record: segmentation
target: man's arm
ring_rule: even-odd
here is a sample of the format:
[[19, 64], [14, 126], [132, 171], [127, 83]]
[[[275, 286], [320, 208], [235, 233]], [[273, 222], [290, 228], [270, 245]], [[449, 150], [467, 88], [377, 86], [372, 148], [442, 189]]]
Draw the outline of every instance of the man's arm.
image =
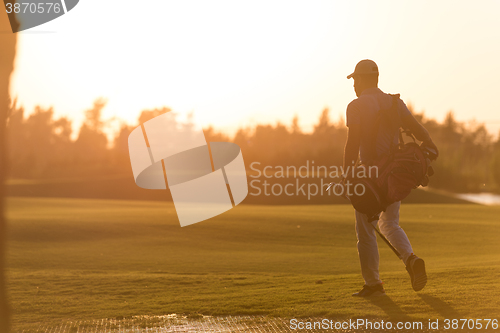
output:
[[353, 124], [348, 127], [348, 131], [347, 140], [344, 151], [343, 167], [344, 172], [347, 172], [347, 167], [352, 168], [357, 161], [359, 153], [359, 149], [361, 136], [361, 128], [360, 124]]
[[414, 118], [412, 114], [410, 114], [402, 118], [403, 127], [409, 129], [416, 139], [423, 142], [425, 146], [432, 148], [436, 150], [437, 155], [440, 155], [437, 147], [434, 143], [427, 130]]

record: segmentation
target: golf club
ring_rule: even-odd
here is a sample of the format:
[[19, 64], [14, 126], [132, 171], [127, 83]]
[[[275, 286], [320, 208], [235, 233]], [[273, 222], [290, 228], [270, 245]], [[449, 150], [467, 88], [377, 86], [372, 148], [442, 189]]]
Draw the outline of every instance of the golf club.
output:
[[[388, 240], [372, 223], [374, 221], [378, 221], [379, 217], [379, 215], [374, 215], [376, 216], [368, 217], [368, 223], [373, 227], [376, 232], [391, 249], [396, 255], [399, 259], [401, 259], [401, 255], [400, 254]], [[327, 183], [327, 187], [326, 191], [327, 191], [333, 186], [342, 185], [341, 181], [338, 183], [332, 182], [328, 184]], [[346, 194], [342, 195], [347, 199], [349, 200], [349, 199]]]
[[[402, 258], [400, 254], [392, 245], [388, 240], [378, 229], [378, 228], [373, 225], [372, 223], [374, 220], [368, 222], [374, 229], [377, 233], [391, 249], [397, 256], [400, 260]], [[377, 219], [378, 221], [378, 215], [377, 217], [376, 221]]]

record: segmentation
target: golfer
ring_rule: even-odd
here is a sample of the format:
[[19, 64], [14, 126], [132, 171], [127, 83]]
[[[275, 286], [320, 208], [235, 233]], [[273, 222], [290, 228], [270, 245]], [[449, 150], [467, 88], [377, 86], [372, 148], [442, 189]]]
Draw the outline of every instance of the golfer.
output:
[[[348, 105], [346, 113], [346, 122], [348, 129], [348, 134], [344, 154], [344, 171], [347, 167], [351, 167], [357, 162], [359, 154], [360, 162], [369, 165], [371, 161], [389, 152], [392, 141], [397, 145], [398, 135], [398, 130], [381, 120], [376, 141], [376, 151], [371, 151], [373, 145], [369, 135], [372, 131], [379, 110], [391, 108], [393, 101], [392, 96], [381, 91], [378, 87], [379, 68], [373, 60], [362, 60], [356, 66], [354, 72], [346, 78], [354, 78], [354, 89], [357, 97]], [[419, 291], [426, 285], [427, 279], [424, 260], [415, 255], [407, 235], [399, 225], [399, 218], [400, 202], [395, 202], [387, 207], [386, 211], [381, 213], [378, 221], [373, 221], [374, 224], [378, 223], [380, 231], [399, 252], [409, 274], [414, 291]], [[367, 215], [356, 211], [355, 215], [356, 225], [357, 245], [364, 285], [361, 291], [357, 292], [353, 296], [367, 297], [384, 295], [385, 291], [379, 275], [379, 256], [375, 230], [369, 224]], [[402, 100], [398, 99], [398, 111], [404, 128], [410, 130], [416, 138], [430, 148], [437, 149], [428, 132], [412, 115]]]

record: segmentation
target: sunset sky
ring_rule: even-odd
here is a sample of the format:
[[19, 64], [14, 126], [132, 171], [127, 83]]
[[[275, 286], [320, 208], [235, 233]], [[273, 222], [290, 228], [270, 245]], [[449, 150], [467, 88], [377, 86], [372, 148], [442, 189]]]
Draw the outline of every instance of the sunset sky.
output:
[[230, 133], [241, 126], [280, 121], [288, 125], [296, 114], [303, 129], [310, 130], [324, 107], [330, 108], [333, 120], [344, 115], [346, 106], [355, 96], [351, 80], [345, 79], [359, 60], [368, 58], [378, 62], [380, 73], [379, 87], [385, 92], [400, 93], [402, 98], [430, 117], [442, 120], [449, 110], [453, 110], [459, 120], [475, 120], [488, 123], [488, 128], [495, 133], [500, 130], [500, 106], [494, 101], [500, 87], [500, 1], [404, 1], [170, 1], [164, 0], [120, 1], [81, 0], [76, 7], [61, 18], [19, 34], [18, 55], [11, 92], [30, 113], [35, 105], [53, 106], [57, 116], [68, 115], [78, 127], [85, 111], [98, 96], [109, 99], [104, 114], [105, 118], [116, 116], [133, 125], [141, 109], [167, 106], [182, 114], [193, 112], [196, 120], [202, 126], [210, 125]]

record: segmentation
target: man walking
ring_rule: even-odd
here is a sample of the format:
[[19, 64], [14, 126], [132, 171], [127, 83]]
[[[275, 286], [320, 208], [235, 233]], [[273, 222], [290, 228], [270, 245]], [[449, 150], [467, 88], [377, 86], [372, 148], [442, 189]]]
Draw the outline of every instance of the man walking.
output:
[[[398, 130], [381, 120], [374, 152], [371, 135], [378, 111], [391, 108], [393, 101], [392, 96], [381, 91], [378, 87], [378, 79], [379, 73], [377, 64], [370, 60], [362, 60], [356, 66], [354, 72], [346, 78], [354, 78], [354, 88], [357, 98], [348, 105], [346, 113], [346, 122], [348, 129], [348, 134], [344, 154], [344, 170], [354, 165], [357, 161], [359, 156], [361, 163], [368, 165], [381, 156], [388, 153], [393, 143], [397, 144], [398, 136]], [[413, 254], [413, 250], [407, 235], [399, 225], [399, 216], [400, 202], [395, 202], [387, 207], [386, 211], [381, 213], [378, 221], [370, 222], [374, 224], [378, 223], [380, 231], [399, 252], [410, 276], [413, 289], [417, 292], [426, 286], [427, 278], [424, 261]], [[385, 291], [379, 276], [379, 256], [375, 230], [369, 224], [367, 215], [355, 211], [357, 243], [362, 275], [365, 283], [362, 290], [352, 295], [364, 297], [385, 295]], [[425, 145], [438, 151], [427, 130], [415, 119], [402, 100], [398, 99], [398, 104], [397, 108], [403, 127], [411, 131], [415, 137]]]

